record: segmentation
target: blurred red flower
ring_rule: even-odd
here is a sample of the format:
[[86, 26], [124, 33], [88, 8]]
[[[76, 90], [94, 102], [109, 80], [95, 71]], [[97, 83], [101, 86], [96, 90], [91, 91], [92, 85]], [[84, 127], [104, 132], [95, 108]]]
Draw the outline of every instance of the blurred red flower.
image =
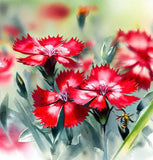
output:
[[16, 126], [12, 125], [10, 127], [9, 125], [8, 131], [8, 135], [6, 134], [2, 128], [0, 128], [0, 150], [6, 151], [9, 152], [7, 151], [12, 151], [17, 149], [18, 150], [22, 150], [29, 145], [29, 143], [19, 142], [18, 141], [19, 136], [20, 132], [20, 131]]
[[127, 33], [122, 32], [124, 31], [119, 30], [116, 38], [114, 42], [114, 43], [119, 42], [120, 42], [120, 45], [114, 57], [112, 64], [117, 68], [121, 70], [125, 79], [134, 79], [137, 83], [139, 88], [142, 88], [147, 90], [150, 86], [151, 82], [153, 79], [153, 42], [150, 36], [147, 35], [146, 32], [140, 32], [139, 30], [135, 31], [132, 31], [132, 30]]
[[4, 54], [1, 50], [0, 52], [0, 85], [4, 85], [8, 84], [11, 80], [12, 75], [10, 71], [11, 68], [14, 64], [15, 59], [13, 55], [5, 53]]
[[56, 79], [56, 83], [58, 87], [60, 92], [58, 93], [55, 91], [44, 90], [39, 87], [38, 86], [36, 91], [35, 89], [32, 95], [34, 102], [35, 109], [33, 112], [37, 118], [38, 116], [41, 121], [41, 123], [44, 123], [44, 127], [55, 127], [57, 124], [60, 112], [63, 106], [64, 112], [64, 127], [72, 127], [81, 123], [85, 119], [88, 114], [89, 108], [76, 104], [71, 98], [71, 95], [68, 93], [70, 92], [69, 88], [71, 87], [75, 88], [78, 87], [84, 78], [84, 77], [83, 73], [75, 72], [71, 70], [72, 71], [64, 71], [60, 73]]
[[69, 16], [70, 14], [70, 8], [66, 5], [63, 3], [59, 3], [55, 2], [55, 3], [46, 4], [42, 4], [40, 8], [40, 12], [39, 10], [40, 16], [42, 16], [44, 18], [50, 19], [56, 21], [62, 20], [63, 19]]
[[9, 25], [5, 25], [3, 29], [3, 32], [8, 35], [12, 37], [16, 37], [19, 36], [20, 32], [19, 28], [15, 27], [17, 26]]
[[96, 42], [93, 40], [87, 40], [85, 43], [85, 47], [89, 49], [90, 49], [96, 45]]
[[94, 59], [89, 57], [90, 58], [86, 58], [86, 59], [82, 57], [79, 59], [80, 67], [83, 71], [83, 72], [87, 72], [91, 71], [89, 70], [91, 65], [92, 65], [93, 62], [94, 64]]
[[57, 61], [66, 67], [70, 67], [69, 68], [73, 67], [77, 67], [79, 64], [73, 60], [67, 57], [79, 55], [78, 54], [84, 49], [84, 44], [76, 38], [72, 38], [68, 41], [62, 40], [62, 37], [56, 36], [58, 37], [52, 37], [48, 36], [48, 38], [40, 39], [35, 39], [28, 35], [27, 38], [24, 38], [23, 36], [22, 40], [17, 39], [14, 44], [13, 49], [24, 54], [28, 54], [31, 55], [25, 58], [18, 58], [18, 62], [20, 62], [27, 65], [36, 66], [41, 65], [45, 65], [46, 61], [49, 60], [52, 62], [53, 60]]
[[105, 66], [100, 65], [102, 66], [99, 67], [97, 66], [91, 69], [91, 73], [90, 76], [81, 83], [80, 88], [83, 90], [75, 89], [71, 88], [70, 90], [71, 98], [72, 96], [74, 102], [81, 105], [85, 105], [87, 103], [91, 101], [89, 105], [89, 107], [95, 108], [99, 110], [100, 111], [107, 108], [106, 101], [106, 99], [114, 106], [120, 109], [126, 107], [124, 106], [129, 105], [134, 102], [140, 99], [138, 97], [132, 96], [127, 95], [127, 94], [131, 94], [133, 92], [137, 89], [134, 82], [132, 81], [124, 80], [123, 81], [121, 76], [117, 74], [117, 72], [112, 69], [111, 69], [105, 65]]

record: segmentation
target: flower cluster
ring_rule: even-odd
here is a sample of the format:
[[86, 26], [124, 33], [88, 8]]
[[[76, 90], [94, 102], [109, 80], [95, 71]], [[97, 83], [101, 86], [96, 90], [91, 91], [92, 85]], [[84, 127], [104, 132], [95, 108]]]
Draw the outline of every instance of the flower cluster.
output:
[[29, 35], [21, 40], [17, 39], [14, 44], [13, 49], [24, 54], [29, 54], [30, 56], [23, 58], [19, 58], [18, 61], [24, 64], [35, 66], [43, 66], [46, 70], [45, 65], [51, 68], [56, 62], [60, 63], [65, 67], [69, 67], [70, 69], [59, 73], [56, 78], [56, 82], [58, 89], [50, 90], [45, 90], [37, 86], [37, 88], [32, 94], [35, 109], [33, 111], [34, 115], [44, 124], [44, 127], [53, 127], [57, 126], [58, 120], [61, 112], [64, 112], [64, 127], [72, 127], [79, 124], [84, 121], [90, 109], [95, 109], [101, 112], [106, 109], [108, 109], [107, 101], [113, 106], [119, 109], [125, 108], [140, 99], [132, 95], [137, 89], [137, 87], [141, 88], [148, 89], [153, 78], [153, 68], [152, 64], [153, 60], [153, 41], [145, 32], [135, 31], [130, 31], [126, 34], [120, 30], [117, 35], [114, 41], [114, 45], [118, 42], [120, 44], [113, 60], [112, 64], [117, 70], [112, 69], [109, 64], [97, 66], [97, 64], [91, 68], [90, 74], [86, 77], [84, 72], [79, 72], [77, 68], [80, 65], [75, 61], [69, 58], [71, 56], [77, 56], [85, 47], [83, 43], [75, 38], [72, 38], [68, 41], [64, 41], [60, 36], [41, 39], [34, 39]]

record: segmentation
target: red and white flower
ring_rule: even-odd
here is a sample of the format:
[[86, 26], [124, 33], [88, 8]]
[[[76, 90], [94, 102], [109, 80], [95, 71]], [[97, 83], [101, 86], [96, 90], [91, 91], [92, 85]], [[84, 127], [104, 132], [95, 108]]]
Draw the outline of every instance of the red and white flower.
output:
[[83, 90], [75, 89], [71, 88], [70, 93], [75, 103], [82, 105], [84, 105], [89, 102], [92, 101], [89, 105], [89, 107], [98, 109], [100, 111], [107, 108], [106, 101], [106, 99], [114, 106], [120, 109], [130, 105], [134, 102], [140, 99], [134, 96], [126, 95], [133, 93], [137, 88], [134, 82], [133, 81], [123, 80], [121, 76], [115, 71], [106, 66], [107, 65], [103, 66], [101, 65], [100, 67], [96, 66], [97, 67], [92, 68], [90, 76], [81, 83], [80, 88]]
[[17, 39], [14, 44], [13, 49], [24, 54], [26, 54], [31, 55], [25, 58], [18, 58], [18, 61], [24, 64], [34, 66], [44, 65], [45, 64], [47, 60], [49, 60], [53, 61], [53, 59], [57, 61], [66, 67], [70, 67], [69, 68], [73, 67], [77, 67], [79, 64], [73, 60], [68, 57], [73, 56], [75, 56], [79, 54], [84, 48], [84, 44], [76, 38], [72, 38], [68, 41], [62, 40], [63, 37], [58, 36], [56, 37], [53, 36], [53, 37], [48, 36], [48, 38], [40, 39], [36, 39], [32, 38], [28, 33], [27, 38], [24, 38], [23, 36], [22, 40]]
[[145, 33], [147, 32], [142, 32], [138, 30], [136, 31], [132, 31], [132, 30], [127, 33], [122, 32], [124, 31], [119, 30], [119, 31], [116, 38], [114, 42], [119, 42], [120, 44], [120, 46], [117, 51], [112, 62], [113, 66], [121, 70], [123, 74], [124, 78], [133, 79], [137, 82], [139, 88], [142, 88], [147, 90], [150, 86], [151, 82], [153, 79], [153, 41], [150, 36]]
[[37, 118], [38, 116], [41, 121], [41, 123], [44, 123], [44, 127], [55, 127], [57, 124], [60, 112], [61, 112], [62, 107], [64, 107], [64, 127], [72, 127], [79, 124], [84, 121], [84, 120], [88, 114], [89, 108], [79, 105], [74, 102], [73, 101], [71, 97], [69, 88], [77, 88], [80, 84], [84, 78], [84, 77], [83, 73], [76, 72], [76, 73], [72, 70], [70, 71], [64, 71], [60, 73], [56, 79], [56, 82], [58, 87], [60, 91], [59, 93], [55, 91], [51, 91], [42, 89], [39, 87], [36, 88], [38, 89], [34, 91], [32, 95], [34, 102], [35, 109], [33, 112]]
[[14, 64], [14, 60], [15, 60], [14, 56], [10, 54], [4, 53], [1, 51], [0, 52], [0, 85], [4, 85], [8, 84], [11, 80], [12, 75], [10, 71], [10, 70]]

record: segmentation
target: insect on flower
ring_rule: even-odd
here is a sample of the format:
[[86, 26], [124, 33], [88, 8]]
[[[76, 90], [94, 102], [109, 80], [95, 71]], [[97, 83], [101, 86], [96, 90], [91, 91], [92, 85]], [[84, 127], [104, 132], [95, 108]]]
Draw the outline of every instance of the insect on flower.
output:
[[129, 121], [133, 123], [134, 123], [133, 119], [132, 121], [130, 117], [134, 115], [135, 114], [127, 114], [123, 108], [122, 110], [124, 113], [120, 116], [117, 115], [116, 121], [117, 120], [121, 119], [120, 120], [120, 128], [123, 129], [127, 128]]

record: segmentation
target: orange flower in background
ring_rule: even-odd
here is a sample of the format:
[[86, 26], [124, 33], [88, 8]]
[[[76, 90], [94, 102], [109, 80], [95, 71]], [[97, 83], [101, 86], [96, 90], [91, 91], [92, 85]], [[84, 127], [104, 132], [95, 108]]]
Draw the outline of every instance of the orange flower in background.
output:
[[85, 20], [89, 13], [89, 12], [94, 11], [98, 9], [98, 7], [94, 5], [88, 5], [86, 6], [81, 6], [79, 7], [77, 12], [78, 24], [80, 28], [83, 28], [85, 23]]
[[137, 83], [139, 88], [148, 89], [149, 89], [151, 82], [153, 79], [153, 41], [151, 37], [152, 36], [147, 35], [147, 33], [146, 32], [142, 32], [138, 30], [136, 31], [132, 31], [132, 30], [127, 33], [122, 32], [124, 31], [119, 30], [117, 35], [116, 38], [113, 43], [119, 42], [120, 45], [114, 57], [112, 64], [117, 68], [121, 70], [123, 75], [125, 79], [133, 79]]
[[84, 17], [88, 16], [89, 12], [98, 10], [98, 7], [95, 5], [87, 5], [85, 6], [80, 6], [78, 9], [77, 15], [78, 17], [82, 15], [86, 16]]
[[82, 15], [86, 16], [84, 17], [88, 16], [89, 12], [89, 11], [88, 7], [84, 6], [80, 6], [78, 9], [77, 16], [80, 17]]
[[62, 3], [54, 2], [56, 3], [45, 4], [41, 4], [40, 11], [39, 9], [40, 16], [42, 16], [44, 18], [52, 20], [57, 21], [67, 18], [70, 14], [70, 9], [66, 4]]

